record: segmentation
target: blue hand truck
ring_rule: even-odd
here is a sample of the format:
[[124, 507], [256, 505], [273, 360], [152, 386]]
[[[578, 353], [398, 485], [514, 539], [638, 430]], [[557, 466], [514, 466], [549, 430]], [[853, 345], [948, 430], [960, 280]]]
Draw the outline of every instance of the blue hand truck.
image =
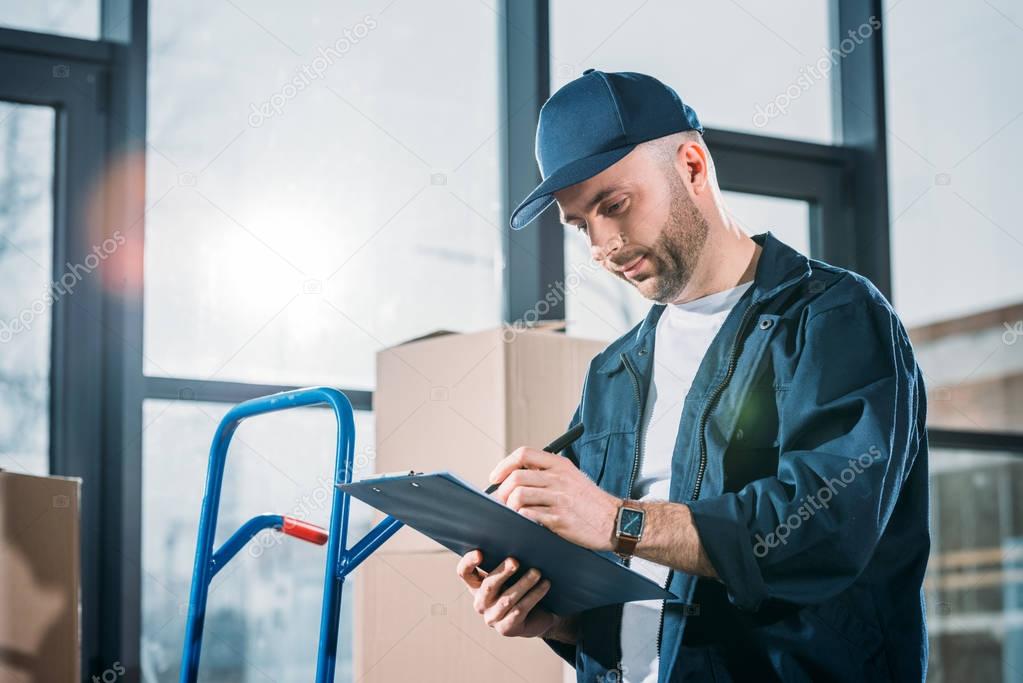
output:
[[403, 526], [402, 522], [388, 515], [350, 549], [346, 547], [350, 496], [335, 486], [333, 493], [329, 530], [281, 514], [260, 514], [245, 522], [215, 551], [214, 540], [227, 451], [233, 435], [242, 420], [259, 415], [288, 409], [326, 404], [332, 408], [338, 424], [334, 483], [350, 483], [353, 471], [355, 428], [351, 403], [343, 393], [331, 387], [314, 387], [283, 392], [246, 401], [233, 407], [219, 423], [211, 445], [205, 491], [202, 504], [179, 681], [183, 683], [195, 683], [197, 679], [208, 593], [212, 579], [252, 538], [265, 529], [275, 529], [298, 539], [327, 546], [315, 683], [332, 683], [334, 679], [342, 590], [345, 577], [382, 544]]

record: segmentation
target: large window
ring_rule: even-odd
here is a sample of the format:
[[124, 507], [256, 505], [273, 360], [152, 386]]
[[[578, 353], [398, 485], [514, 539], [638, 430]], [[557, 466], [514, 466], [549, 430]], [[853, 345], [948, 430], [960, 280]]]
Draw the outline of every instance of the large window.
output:
[[908, 0], [893, 4], [886, 16], [888, 130], [894, 303], [911, 330], [929, 385], [930, 425], [969, 430], [1023, 430], [1023, 280], [1023, 237], [1017, 203], [1018, 160], [1023, 151], [1023, 88], [1008, 86], [1006, 67], [1023, 63], [1023, 13], [1018, 3], [996, 2], [973, 4]]
[[1023, 484], [1023, 277], [1023, 236], [1016, 206], [1018, 159], [1023, 151], [1023, 89], [1015, 86], [1011, 73], [1023, 60], [1023, 13], [1018, 3], [996, 1], [973, 4], [905, 0], [889, 3], [885, 16], [888, 144], [894, 303], [908, 327], [926, 380], [932, 444], [948, 446], [932, 451], [932, 554], [927, 578], [928, 614], [931, 649], [929, 680], [939, 683], [973, 680], [1006, 681], [1018, 679], [1023, 665], [1021, 542], [1023, 535], [1020, 489]]
[[500, 322], [500, 255], [497, 15], [482, 3], [316, 3], [315, 11], [282, 11], [278, 3], [157, 2], [152, 2], [147, 165], [145, 368], [147, 374], [291, 384], [329, 383], [347, 387], [372, 387], [375, 350], [438, 329], [476, 329]]
[[931, 464], [933, 553], [926, 582], [928, 626], [931, 643], [929, 680], [938, 683], [975, 680], [994, 681], [1015, 681], [1023, 664], [1023, 508], [1023, 454], [934, 449]]
[[5, 103], [0, 100], [0, 277], [5, 285], [0, 288], [0, 468], [23, 473], [44, 474], [49, 472], [49, 400], [51, 313], [52, 296], [59, 293], [61, 285], [53, 282], [53, 237], [54, 111], [47, 107]]
[[[278, 3], [155, 2], [150, 3], [145, 275], [144, 370], [153, 388], [143, 414], [142, 673], [149, 683], [176, 680], [209, 444], [218, 421], [238, 394], [263, 392], [257, 385], [330, 385], [364, 394], [373, 388], [377, 350], [438, 329], [472, 330], [499, 324], [501, 313], [498, 15], [483, 3], [318, 3], [303, 11], [283, 11]], [[268, 548], [258, 541], [212, 583], [199, 676], [234, 681], [309, 681], [314, 674], [324, 566], [322, 549], [273, 536]], [[312, 409], [256, 418], [242, 425], [229, 454], [217, 538], [221, 541], [250, 516], [267, 511], [292, 514], [326, 526], [332, 490], [334, 424], [328, 411]], [[373, 414], [361, 411], [357, 418], [358, 478], [372, 471]], [[350, 677], [352, 593], [344, 591], [337, 680]], [[350, 544], [369, 529], [369, 514], [354, 502]]]

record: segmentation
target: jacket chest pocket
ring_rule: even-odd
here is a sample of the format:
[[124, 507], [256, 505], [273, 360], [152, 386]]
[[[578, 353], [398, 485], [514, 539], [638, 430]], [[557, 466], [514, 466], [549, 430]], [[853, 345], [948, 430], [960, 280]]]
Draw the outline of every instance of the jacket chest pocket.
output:
[[738, 448], [763, 449], [777, 448], [779, 444], [779, 402], [783, 399], [784, 391], [776, 388], [766, 381], [749, 387], [741, 398], [734, 403], [736, 414], [729, 441], [731, 446]]
[[590, 440], [574, 447], [574, 452], [577, 456], [580, 468], [593, 482], [599, 486], [605, 468], [609, 436], [605, 435]]
[[776, 389], [774, 379], [774, 359], [770, 349], [770, 338], [781, 327], [777, 315], [760, 315], [748, 335], [743, 340], [734, 369], [715, 402], [708, 407], [710, 411], [707, 433], [713, 444], [722, 447], [734, 440], [745, 441], [755, 447], [770, 445], [775, 436], [768, 434], [777, 424]]
[[785, 392], [772, 385], [769, 380], [755, 383], [748, 387], [741, 401], [735, 401], [734, 427], [727, 441], [727, 448], [723, 467], [724, 480], [723, 485], [724, 491], [737, 491], [751, 481], [776, 474], [780, 454], [778, 405]]

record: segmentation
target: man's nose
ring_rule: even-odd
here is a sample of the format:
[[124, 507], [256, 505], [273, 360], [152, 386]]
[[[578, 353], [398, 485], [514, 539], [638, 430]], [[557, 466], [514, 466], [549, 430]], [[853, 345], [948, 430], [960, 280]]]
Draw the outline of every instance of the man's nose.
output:
[[623, 246], [625, 242], [624, 235], [620, 232], [607, 233], [604, 237], [599, 232], [595, 235], [591, 235], [591, 257], [596, 261], [601, 262], [611, 256]]

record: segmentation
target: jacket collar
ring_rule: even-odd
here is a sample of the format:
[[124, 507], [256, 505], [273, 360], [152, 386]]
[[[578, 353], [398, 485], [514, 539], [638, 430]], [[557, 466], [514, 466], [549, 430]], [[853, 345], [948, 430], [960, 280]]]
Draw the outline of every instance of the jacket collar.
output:
[[763, 250], [757, 265], [754, 281], [752, 303], [756, 304], [775, 296], [783, 290], [811, 275], [812, 268], [807, 257], [775, 237], [772, 232], [768, 231], [751, 237], [755, 242], [762, 246]]
[[[775, 296], [783, 290], [805, 278], [809, 277], [812, 271], [808, 258], [774, 236], [770, 230], [750, 237], [763, 248], [755, 271], [751, 305]], [[612, 354], [597, 371], [603, 374], [610, 373], [618, 368], [622, 361], [622, 354], [629, 353], [648, 342], [648, 338], [656, 328], [658, 319], [665, 309], [665, 304], [654, 304], [641, 324], [631, 334], [630, 338], [618, 349], [618, 353]]]

